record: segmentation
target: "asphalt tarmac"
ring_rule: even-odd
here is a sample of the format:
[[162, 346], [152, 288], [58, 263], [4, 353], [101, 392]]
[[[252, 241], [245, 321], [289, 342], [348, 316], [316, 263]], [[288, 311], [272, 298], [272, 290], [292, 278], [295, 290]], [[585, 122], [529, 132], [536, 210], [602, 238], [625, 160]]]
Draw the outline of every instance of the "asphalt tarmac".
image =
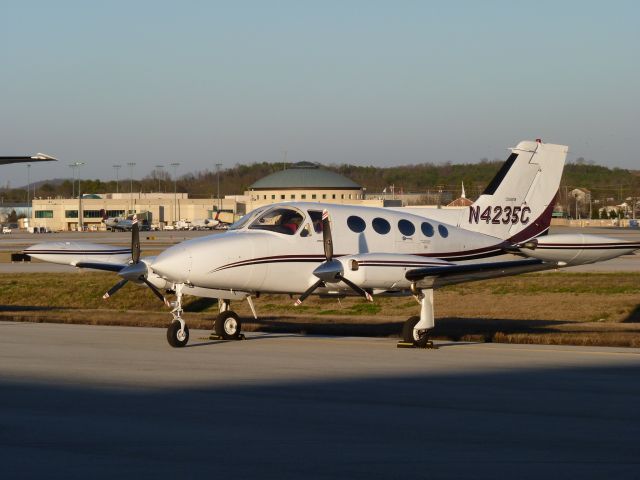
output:
[[275, 479], [348, 478], [637, 478], [640, 467], [640, 408], [640, 349], [457, 343], [441, 343], [438, 350], [397, 350], [394, 339], [340, 338], [256, 334], [241, 342], [209, 342], [206, 331], [192, 331], [189, 347], [175, 350], [167, 345], [163, 329], [18, 323], [0, 323], [0, 458], [3, 478], [271, 478]]

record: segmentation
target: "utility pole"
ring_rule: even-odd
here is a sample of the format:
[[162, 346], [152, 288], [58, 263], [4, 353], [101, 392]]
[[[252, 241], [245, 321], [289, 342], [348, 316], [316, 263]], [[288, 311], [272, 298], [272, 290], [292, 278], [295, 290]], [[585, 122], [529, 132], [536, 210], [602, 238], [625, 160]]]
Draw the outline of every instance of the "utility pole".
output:
[[177, 168], [180, 164], [179, 162], [170, 163], [173, 168], [174, 174], [174, 214], [173, 216], [174, 220], [174, 224], [176, 220], [177, 198]]
[[218, 207], [218, 211], [222, 210], [221, 209], [220, 188], [220, 167], [223, 165], [220, 163], [216, 163], [215, 166], [216, 166], [217, 178], [217, 191]]
[[158, 170], [157, 174], [158, 178], [158, 193], [162, 192], [161, 191], [161, 177], [163, 176], [162, 174], [164, 167], [164, 165], [156, 165], [156, 169]]
[[133, 169], [136, 164], [136, 162], [128, 162], [127, 165], [129, 166], [130, 172], [130, 207], [129, 209], [130, 213], [133, 208], [133, 196], [132, 192], [133, 176]]
[[113, 167], [115, 171], [116, 177], [116, 193], [119, 193], [119, 169], [123, 166], [119, 164], [114, 164]]

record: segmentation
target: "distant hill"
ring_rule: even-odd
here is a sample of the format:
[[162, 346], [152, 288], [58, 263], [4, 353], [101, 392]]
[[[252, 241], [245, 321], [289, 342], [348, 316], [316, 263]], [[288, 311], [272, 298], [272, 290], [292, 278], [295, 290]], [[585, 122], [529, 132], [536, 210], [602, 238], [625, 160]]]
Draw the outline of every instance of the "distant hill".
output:
[[[459, 195], [461, 182], [464, 182], [467, 196], [474, 199], [483, 190], [502, 164], [500, 160], [491, 161], [484, 159], [477, 163], [451, 164], [435, 164], [429, 163], [383, 167], [348, 165], [325, 165], [327, 169], [343, 174], [366, 188], [368, 194], [379, 193], [394, 184], [396, 193], [423, 193], [440, 189], [450, 192], [450, 197]], [[640, 196], [640, 171], [606, 167], [589, 163], [579, 159], [566, 165], [563, 175], [561, 193], [579, 186], [591, 190], [593, 199], [613, 198], [616, 202], [630, 196]], [[284, 168], [282, 163], [262, 163], [237, 166], [220, 171], [220, 195], [243, 193], [252, 183], [269, 174]], [[216, 195], [216, 173], [209, 171], [200, 171], [182, 175], [177, 182], [177, 189], [199, 197], [211, 197]], [[41, 197], [70, 196], [72, 192], [71, 180], [58, 178], [34, 183], [36, 195]], [[173, 181], [163, 172], [153, 171], [144, 178], [133, 182], [133, 191], [158, 191], [158, 175], [160, 175], [160, 190], [173, 192]], [[82, 179], [82, 193], [116, 192], [116, 181], [107, 181]], [[15, 189], [5, 189], [0, 192], [5, 201], [23, 201], [26, 197], [26, 187]], [[120, 191], [129, 191], [129, 179], [121, 179], [119, 186]]]

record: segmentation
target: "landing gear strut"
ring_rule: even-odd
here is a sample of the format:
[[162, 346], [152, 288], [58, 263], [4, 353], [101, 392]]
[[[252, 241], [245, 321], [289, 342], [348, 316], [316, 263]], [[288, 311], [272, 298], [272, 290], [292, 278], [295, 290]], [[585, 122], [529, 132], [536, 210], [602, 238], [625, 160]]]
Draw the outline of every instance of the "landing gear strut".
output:
[[403, 324], [402, 337], [402, 341], [397, 344], [398, 348], [437, 348], [429, 338], [429, 332], [435, 327], [435, 322], [433, 308], [433, 290], [431, 289], [417, 291], [416, 297], [419, 301], [421, 306], [420, 316], [414, 316], [410, 318]]
[[181, 316], [183, 311], [182, 306], [182, 290], [185, 284], [175, 284], [176, 300], [173, 304], [173, 308], [171, 311], [173, 318], [172, 322], [167, 330], [167, 338], [168, 342], [172, 347], [177, 348], [184, 347], [187, 343], [189, 339], [189, 330]]

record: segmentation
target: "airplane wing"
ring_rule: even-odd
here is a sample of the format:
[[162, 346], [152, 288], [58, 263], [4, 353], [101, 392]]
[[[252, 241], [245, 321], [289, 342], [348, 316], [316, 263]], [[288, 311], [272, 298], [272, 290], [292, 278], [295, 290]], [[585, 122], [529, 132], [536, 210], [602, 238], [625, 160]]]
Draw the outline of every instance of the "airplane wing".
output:
[[108, 263], [86, 262], [77, 262], [74, 266], [78, 268], [83, 268], [100, 270], [114, 272], [119, 272], [123, 269], [129, 265], [127, 264], [112, 264]]
[[558, 264], [535, 259], [467, 264], [456, 264], [448, 266], [438, 266], [413, 269], [406, 272], [406, 279], [414, 283], [420, 288], [439, 288], [448, 285], [495, 278], [558, 268]]
[[48, 161], [57, 161], [57, 159], [51, 156], [41, 153], [31, 156], [0, 156], [0, 165], [12, 164], [17, 163], [28, 163]]

